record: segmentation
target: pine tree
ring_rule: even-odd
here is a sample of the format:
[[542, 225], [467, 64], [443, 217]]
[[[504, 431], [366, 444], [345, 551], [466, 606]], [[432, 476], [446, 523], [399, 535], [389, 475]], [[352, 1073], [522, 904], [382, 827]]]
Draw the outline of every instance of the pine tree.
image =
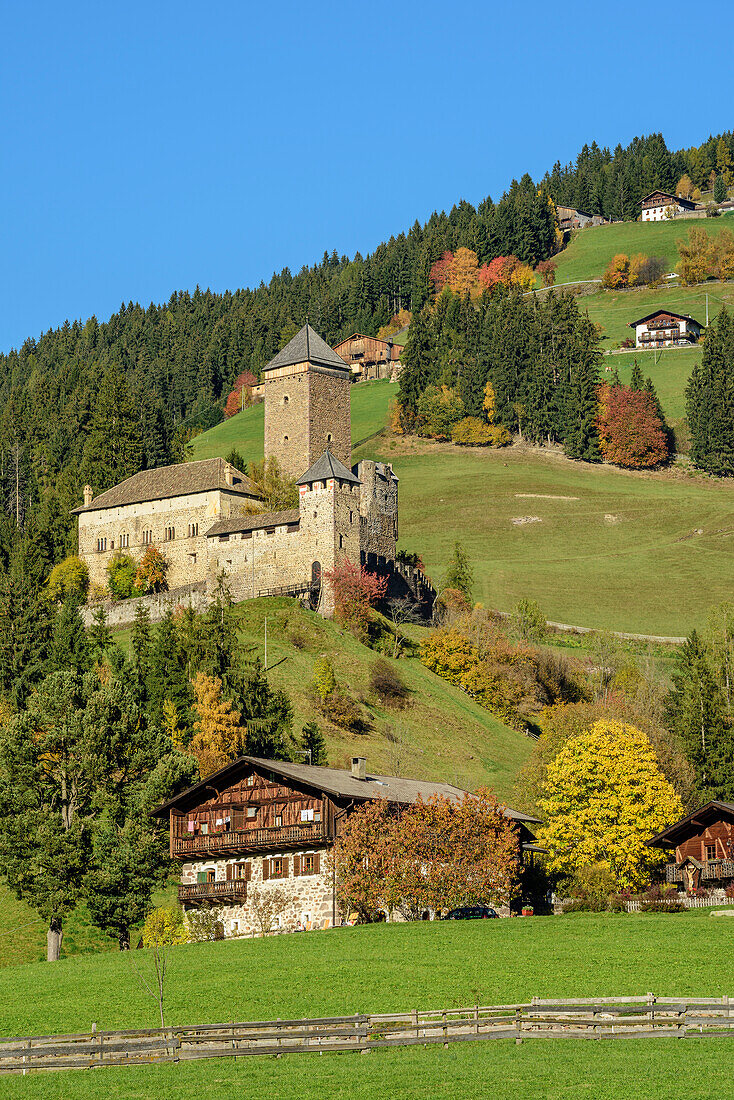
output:
[[92, 625], [88, 628], [87, 633], [91, 659], [95, 661], [101, 661], [113, 645], [112, 633], [107, 623], [107, 615], [103, 606], [99, 606], [94, 612], [92, 618]]
[[131, 636], [130, 668], [131, 672], [130, 682], [133, 696], [138, 706], [142, 709], [146, 709], [149, 699], [149, 684], [152, 668], [151, 656], [152, 644], [150, 622], [150, 614], [148, 608], [141, 603], [136, 610]]
[[471, 600], [473, 583], [473, 571], [466, 550], [462, 544], [457, 540], [454, 545], [452, 556], [449, 561], [443, 580], [442, 588], [458, 590], [469, 600]]
[[82, 466], [82, 474], [96, 492], [104, 491], [138, 471], [142, 464], [142, 434], [139, 414], [124, 371], [120, 365], [114, 363], [102, 378], [94, 405], [85, 444]]
[[150, 657], [150, 670], [147, 681], [148, 709], [149, 721], [158, 728], [162, 728], [164, 703], [167, 698], [175, 704], [180, 726], [187, 731], [192, 727], [191, 705], [193, 700], [190, 681], [187, 675], [185, 657], [180, 646], [172, 613], [170, 608], [159, 623], [154, 634]]
[[88, 669], [90, 658], [90, 645], [81, 616], [78, 597], [71, 596], [66, 599], [57, 613], [54, 625], [49, 658], [49, 668], [53, 671], [73, 671], [80, 675]]
[[632, 369], [630, 381], [630, 389], [637, 391], [641, 391], [644, 387], [644, 382], [642, 372], [639, 366], [637, 359], [635, 358]]
[[403, 366], [400, 376], [398, 397], [401, 407], [410, 415], [416, 415], [418, 400], [428, 386], [437, 380], [438, 368], [435, 357], [436, 347], [432, 336], [430, 315], [426, 307], [420, 313], [414, 314], [402, 358]]
[[694, 366], [686, 391], [686, 409], [691, 438], [691, 457], [698, 467], [718, 476], [731, 476], [734, 472], [734, 374], [731, 369], [731, 363], [734, 358], [734, 319], [723, 306], [716, 320], [708, 329], [701, 364]]
[[39, 551], [31, 538], [21, 540], [13, 552], [8, 573], [0, 579], [0, 691], [19, 708], [23, 706], [33, 686], [38, 683], [46, 672], [53, 625], [53, 618], [44, 587], [43, 564]]
[[309, 722], [302, 728], [301, 746], [303, 750], [309, 754], [307, 762], [314, 766], [328, 766], [326, 742], [317, 723]]
[[288, 699], [284, 692], [271, 689], [261, 667], [257, 665], [247, 684], [243, 700], [243, 709], [242, 716], [247, 726], [245, 741], [245, 750], [247, 754], [272, 759], [286, 760], [290, 758], [292, 716], [292, 708]]
[[715, 203], [721, 203], [726, 201], [728, 193], [727, 185], [723, 175], [721, 173], [717, 175], [714, 183], [713, 196]]

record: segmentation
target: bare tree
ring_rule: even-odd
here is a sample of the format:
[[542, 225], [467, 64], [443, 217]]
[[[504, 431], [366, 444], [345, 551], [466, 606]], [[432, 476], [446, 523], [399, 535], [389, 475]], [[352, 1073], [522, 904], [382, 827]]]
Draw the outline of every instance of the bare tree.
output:
[[164, 997], [165, 981], [168, 968], [169, 954], [171, 943], [154, 942], [149, 949], [151, 958], [153, 962], [153, 974], [148, 976], [136, 965], [134, 953], [130, 951], [130, 956], [134, 971], [143, 990], [157, 1002], [159, 1009], [161, 1029], [165, 1027], [164, 1018]]
[[406, 637], [403, 627], [408, 624], [420, 622], [420, 616], [417, 610], [415, 602], [409, 597], [389, 599], [387, 607], [388, 611], [387, 616], [392, 624], [394, 635], [394, 644], [393, 657], [397, 659], [401, 647]]
[[261, 933], [264, 937], [272, 931], [277, 917], [288, 907], [290, 900], [288, 893], [282, 887], [273, 887], [266, 890], [255, 886], [248, 885], [248, 904], [251, 911], [260, 927]]

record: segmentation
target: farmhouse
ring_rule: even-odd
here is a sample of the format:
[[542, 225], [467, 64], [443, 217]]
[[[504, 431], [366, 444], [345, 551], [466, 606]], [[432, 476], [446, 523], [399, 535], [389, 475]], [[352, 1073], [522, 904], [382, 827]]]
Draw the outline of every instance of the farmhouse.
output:
[[[184, 908], [213, 904], [221, 909], [226, 935], [259, 930], [255, 909], [278, 887], [287, 894], [287, 908], [276, 918], [278, 928], [329, 928], [338, 922], [335, 874], [328, 857], [341, 822], [359, 804], [380, 797], [396, 807], [436, 795], [458, 801], [466, 792], [452, 785], [367, 773], [365, 758], [353, 757], [351, 771], [244, 756], [154, 810], [154, 815], [169, 822], [171, 857], [181, 862], [181, 884], [177, 893]], [[537, 819], [508, 808], [504, 814], [516, 824], [518, 863], [533, 849], [533, 835], [529, 828]]]
[[699, 206], [694, 202], [679, 196], [672, 195], [661, 190], [657, 190], [642, 198], [641, 203], [641, 221], [654, 221], [670, 218], [696, 210]]
[[[347, 559], [390, 576], [393, 594], [411, 594], [421, 602], [432, 599], [432, 591], [422, 575], [395, 562], [398, 533], [398, 479], [390, 464], [365, 460], [351, 468], [350, 370], [346, 363], [307, 324], [264, 369], [265, 457], [274, 456], [282, 468], [297, 477], [298, 507], [264, 514], [255, 487], [245, 474], [219, 458], [143, 471], [95, 497], [86, 485], [83, 505], [74, 510], [79, 518], [79, 554], [87, 564], [91, 583], [106, 586], [110, 562], [121, 553], [141, 558], [149, 546], [158, 546], [168, 562], [167, 581], [172, 602], [190, 585], [215, 586], [218, 576], [225, 575], [233, 600], [272, 594], [305, 596], [326, 615], [333, 612], [333, 595], [325, 575]], [[150, 612], [160, 611], [160, 600]]]
[[565, 232], [579, 228], [584, 228], [588, 226], [595, 226], [604, 224], [605, 220], [603, 216], [598, 214], [594, 214], [575, 208], [564, 206], [557, 206], [558, 220], [560, 229]]
[[401, 348], [391, 340], [384, 340], [358, 333], [354, 333], [335, 347], [334, 351], [349, 364], [353, 375], [363, 380], [391, 377], [400, 365], [399, 360]]
[[665, 868], [666, 882], [679, 883], [688, 894], [701, 887], [725, 886], [734, 881], [734, 804], [717, 801], [712, 801], [676, 822], [646, 842], [648, 846], [674, 852], [674, 861], [669, 862]]
[[635, 328], [637, 348], [656, 348], [678, 346], [687, 346], [698, 341], [703, 325], [688, 315], [682, 315], [669, 310], [659, 309], [633, 322], [629, 322], [629, 327]]

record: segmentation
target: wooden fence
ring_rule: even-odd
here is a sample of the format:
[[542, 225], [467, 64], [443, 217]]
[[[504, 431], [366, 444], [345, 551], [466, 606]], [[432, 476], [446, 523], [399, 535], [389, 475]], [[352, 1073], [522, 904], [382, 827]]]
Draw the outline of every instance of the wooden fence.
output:
[[529, 1003], [386, 1014], [173, 1027], [149, 1030], [134, 1030], [0, 1039], [0, 1073], [26, 1073], [32, 1070], [66, 1069], [183, 1061], [208, 1058], [336, 1051], [367, 1051], [384, 1047], [451, 1043], [493, 1039], [576, 1038], [593, 1039], [734, 1036], [734, 999], [682, 998], [660, 998], [651, 994], [640, 997], [550, 1000], [534, 999]]

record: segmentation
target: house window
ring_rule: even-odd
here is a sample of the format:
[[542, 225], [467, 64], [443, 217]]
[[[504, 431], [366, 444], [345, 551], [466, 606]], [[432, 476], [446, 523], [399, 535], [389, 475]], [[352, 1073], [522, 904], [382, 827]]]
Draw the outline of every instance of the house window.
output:
[[283, 877], [284, 871], [283, 858], [274, 858], [271, 862], [271, 877], [276, 878]]
[[315, 860], [314, 855], [306, 855], [302, 857], [302, 873], [307, 875], [315, 873]]
[[175, 538], [175, 528], [172, 526], [167, 526], [165, 529], [165, 541], [173, 541]]
[[107, 547], [107, 538], [97, 538], [97, 551], [102, 552], [106, 551]]
[[129, 548], [129, 534], [125, 532], [120, 535], [119, 542], [119, 546], [121, 549], [125, 549]]
[[275, 827], [278, 828], [282, 826], [282, 815], [280, 814], [276, 814], [275, 817]]
[[151, 529], [145, 529], [142, 534], [142, 544], [147, 546], [152, 544], [153, 540], [153, 534]]
[[314, 816], [313, 820], [316, 822], [321, 822], [322, 819], [320, 810], [315, 810], [314, 812]]
[[207, 869], [207, 882], [212, 883], [216, 881], [216, 871], [213, 869]]
[[247, 808], [247, 815], [248, 819], [254, 819], [257, 814], [257, 807], [251, 806]]
[[705, 846], [706, 850], [706, 861], [713, 861], [716, 857], [716, 849], [715, 845], [708, 844]]
[[249, 787], [253, 787], [255, 783], [255, 776], [250, 774], [247, 778], [247, 786]]
[[327, 433], [327, 442], [330, 443], [334, 440], [333, 439], [332, 433]]

